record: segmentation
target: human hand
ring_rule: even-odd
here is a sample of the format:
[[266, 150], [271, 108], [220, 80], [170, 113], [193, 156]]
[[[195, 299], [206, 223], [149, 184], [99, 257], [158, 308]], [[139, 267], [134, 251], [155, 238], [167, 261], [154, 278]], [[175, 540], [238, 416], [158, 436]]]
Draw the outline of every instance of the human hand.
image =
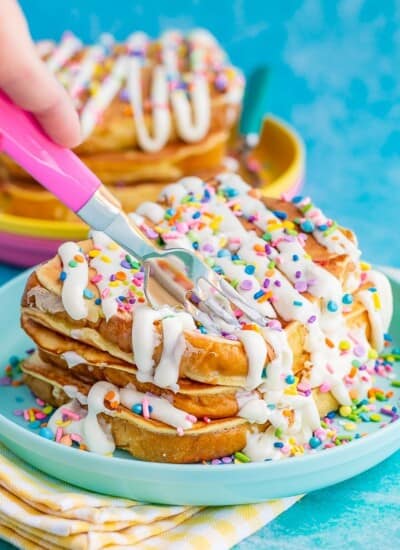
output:
[[28, 111], [32, 112], [46, 133], [56, 142], [66, 147], [74, 147], [80, 143], [80, 126], [78, 116], [67, 93], [49, 71], [40, 59], [33, 44], [25, 18], [16, 0], [0, 0], [0, 88], [18, 105]]

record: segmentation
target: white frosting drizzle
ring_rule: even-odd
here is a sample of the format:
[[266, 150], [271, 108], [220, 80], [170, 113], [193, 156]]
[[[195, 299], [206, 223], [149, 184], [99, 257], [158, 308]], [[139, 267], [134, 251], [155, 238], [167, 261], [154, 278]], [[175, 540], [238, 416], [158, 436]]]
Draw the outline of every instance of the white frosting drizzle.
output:
[[356, 297], [365, 307], [368, 313], [371, 329], [372, 344], [375, 349], [382, 349], [384, 344], [384, 335], [388, 330], [393, 311], [393, 300], [390, 283], [384, 274], [373, 270], [367, 271], [368, 281], [374, 284], [373, 290], [363, 290], [357, 293]]
[[[87, 286], [88, 282], [88, 264], [79, 246], [76, 243], [68, 242], [61, 245], [58, 250], [63, 266], [63, 270], [66, 274], [66, 278], [63, 283], [61, 297], [65, 310], [72, 319], [77, 320], [85, 318], [88, 313], [88, 309], [84, 299], [83, 292]], [[74, 260], [74, 256], [78, 256], [83, 260], [79, 262]], [[70, 262], [74, 262], [76, 267], [71, 267]]]
[[[127, 280], [131, 280], [131, 270], [121, 265], [121, 261], [127, 254], [125, 250], [111, 240], [105, 233], [93, 230], [90, 235], [94, 243], [94, 247], [100, 251], [99, 255], [90, 259], [90, 266], [95, 269], [100, 277], [95, 278], [95, 284], [100, 292], [102, 308], [105, 317], [107, 321], [118, 311], [118, 305], [116, 298], [120, 296], [127, 296], [129, 292], [129, 285], [120, 284], [112, 287], [109, 286], [110, 277], [118, 271], [120, 271], [126, 274]], [[106, 262], [102, 261], [105, 255], [110, 261]]]
[[61, 41], [59, 45], [52, 49], [51, 53], [46, 62], [47, 67], [50, 71], [55, 72], [59, 70], [72, 56], [82, 48], [82, 42], [75, 36], [69, 32], [64, 34]]
[[87, 411], [80, 408], [77, 401], [73, 401], [57, 409], [49, 420], [48, 427], [55, 435], [58, 427], [57, 422], [62, 421], [63, 413], [63, 409], [69, 409], [83, 417], [79, 420], [74, 420], [68, 425], [63, 428], [64, 433], [71, 434], [80, 434], [89, 450], [98, 454], [111, 454], [115, 449], [115, 444], [109, 431], [105, 425], [100, 424], [97, 415], [101, 413], [112, 414], [110, 410], [105, 407], [104, 400], [107, 393], [111, 391], [118, 395], [118, 388], [112, 384], [104, 381], [99, 381], [92, 386], [87, 397]]
[[[150, 136], [146, 126], [143, 110], [142, 85], [142, 71], [143, 57], [142, 61], [137, 57], [131, 57], [129, 65], [129, 73], [127, 87], [133, 112], [135, 116], [136, 129], [138, 142], [143, 149], [149, 152], [156, 152], [163, 148], [167, 142], [171, 131], [171, 118], [168, 106], [169, 96], [167, 76], [165, 68], [159, 64], [153, 70], [151, 90], [152, 117], [153, 137]], [[128, 46], [135, 50], [139, 49], [145, 53], [148, 43], [148, 39], [146, 35], [142, 33], [135, 33], [128, 41]]]
[[244, 330], [236, 332], [236, 336], [242, 344], [246, 353], [248, 362], [248, 372], [246, 382], [246, 389], [252, 390], [258, 387], [262, 381], [262, 374], [267, 358], [267, 347], [266, 342], [260, 333], [252, 330]]
[[163, 334], [163, 345], [162, 354], [154, 375], [154, 383], [158, 386], [164, 388], [169, 388], [175, 391], [180, 387], [177, 384], [179, 376], [179, 369], [182, 357], [185, 351], [186, 347], [185, 339], [183, 333], [184, 325], [180, 318], [183, 315], [189, 318], [191, 322], [191, 328], [195, 330], [195, 326], [191, 317], [186, 314], [176, 314], [165, 318], [161, 321]]
[[[146, 217], [156, 224], [161, 222], [163, 220], [165, 211], [164, 208], [156, 203], [149, 201], [147, 201], [142, 203], [137, 209], [136, 214], [143, 217]], [[138, 220], [140, 225], [140, 219], [135, 219]]]
[[96, 94], [91, 96], [81, 112], [81, 129], [83, 139], [86, 139], [91, 133], [95, 127], [101, 114], [109, 105], [119, 91], [126, 76], [129, 61], [127, 56], [120, 56], [116, 61], [109, 75], [105, 78]]
[[63, 353], [62, 352], [61, 356], [66, 362], [69, 368], [72, 368], [80, 364], [86, 364], [86, 360], [80, 355], [77, 353], [73, 351], [67, 351]]
[[78, 71], [77, 71], [68, 84], [68, 90], [72, 98], [75, 99], [78, 95], [85, 87], [90, 80], [97, 64], [101, 61], [105, 54], [104, 48], [100, 45], [94, 45], [87, 49]]
[[160, 320], [170, 312], [168, 308], [160, 310], [154, 310], [144, 304], [136, 308], [132, 326], [132, 343], [134, 360], [138, 369], [137, 376], [138, 380], [142, 382], [152, 381], [154, 376], [154, 361], [153, 357], [155, 348], [159, 343], [159, 338], [154, 326], [154, 322]]
[[[312, 205], [312, 207], [303, 212], [302, 208], [308, 205], [312, 204], [310, 199], [307, 197], [296, 203], [295, 205], [306, 219], [310, 220], [315, 225], [315, 229], [311, 232], [316, 240], [331, 252], [338, 254], [346, 254], [356, 261], [359, 259], [361, 253], [356, 244], [349, 239], [337, 227], [333, 232], [325, 233], [329, 220], [320, 209]], [[318, 226], [326, 226], [325, 230], [318, 229]]]
[[141, 403], [145, 397], [152, 408], [149, 417], [174, 427], [184, 429], [191, 429], [196, 419], [187, 413], [173, 406], [166, 398], [158, 397], [137, 391], [133, 385], [129, 385], [120, 390], [120, 399], [122, 404], [129, 409], [136, 403]]

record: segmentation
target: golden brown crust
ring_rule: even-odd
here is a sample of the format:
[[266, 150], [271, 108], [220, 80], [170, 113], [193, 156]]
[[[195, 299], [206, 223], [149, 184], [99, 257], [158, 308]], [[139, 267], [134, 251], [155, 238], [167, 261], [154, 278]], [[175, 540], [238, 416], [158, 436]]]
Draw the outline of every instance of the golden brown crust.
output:
[[[115, 416], [101, 415], [111, 426], [112, 433], [117, 447], [126, 450], [136, 458], [149, 461], [175, 463], [194, 463], [228, 455], [240, 450], [245, 446], [248, 424], [246, 420], [236, 417], [213, 421], [211, 423], [197, 422], [193, 428], [185, 431], [182, 436], [178, 436], [175, 429], [159, 422], [154, 420], [147, 420], [123, 407], [119, 407]], [[65, 372], [53, 366], [33, 365], [24, 364], [23, 367], [25, 382], [37, 396], [53, 406], [61, 406], [70, 400], [62, 389], [63, 385], [74, 385], [84, 394], [88, 393], [89, 387], [71, 375], [66, 377]]]

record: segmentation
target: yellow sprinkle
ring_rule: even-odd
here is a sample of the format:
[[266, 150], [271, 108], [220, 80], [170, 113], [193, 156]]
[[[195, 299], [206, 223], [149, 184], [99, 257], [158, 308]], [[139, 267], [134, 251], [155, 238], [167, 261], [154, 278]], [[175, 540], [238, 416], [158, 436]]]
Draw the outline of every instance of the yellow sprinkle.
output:
[[111, 287], [118, 287], [120, 285], [120, 281], [116, 281], [118, 280], [109, 282], [108, 286], [109, 285]]
[[284, 390], [284, 393], [287, 395], [297, 395], [298, 393], [296, 387], [293, 385], [288, 387]]
[[103, 255], [102, 255], [100, 259], [104, 262], [107, 263], [111, 263], [112, 261], [109, 256]]
[[308, 254], [304, 254], [304, 258], [307, 260], [311, 260], [313, 258]]
[[90, 251], [89, 252], [89, 257], [94, 258], [100, 255], [100, 251], [95, 249], [94, 249]]
[[57, 426], [64, 427], [62, 428], [69, 426], [71, 424], [71, 420], [64, 421], [60, 420], [58, 420], [55, 422]]
[[288, 443], [291, 445], [296, 445], [296, 439], [293, 437], [291, 437], [288, 439]]
[[372, 348], [370, 348], [368, 352], [368, 359], [377, 359], [378, 355], [377, 351]]
[[219, 246], [220, 248], [224, 248], [228, 241], [226, 237], [224, 237], [219, 240]]
[[350, 422], [344, 424], [344, 429], [347, 431], [354, 431], [356, 429], [356, 425], [354, 423]]
[[282, 224], [285, 229], [293, 229], [295, 228], [295, 224], [292, 221], [288, 220], [284, 220]]
[[339, 414], [343, 417], [347, 417], [351, 414], [352, 410], [350, 406], [341, 406], [339, 409]]
[[343, 351], [348, 351], [351, 347], [351, 345], [349, 341], [343, 340], [339, 342], [339, 349]]
[[374, 294], [373, 292], [373, 302], [376, 310], [380, 310], [381, 308], [381, 303], [380, 299], [379, 294], [375, 292]]
[[43, 412], [47, 415], [52, 413], [53, 411], [53, 407], [49, 405], [43, 408]]
[[110, 242], [107, 247], [108, 249], [114, 251], [112, 250], [117, 250], [119, 247], [116, 243], [112, 242]]
[[35, 421], [35, 415], [32, 409], [30, 409], [29, 412], [29, 419], [31, 422]]
[[90, 92], [92, 95], [96, 95], [98, 92], [100, 86], [99, 85], [97, 82], [93, 82], [89, 87]]
[[371, 269], [371, 265], [370, 264], [363, 261], [360, 262], [360, 267], [362, 271], [367, 271]]

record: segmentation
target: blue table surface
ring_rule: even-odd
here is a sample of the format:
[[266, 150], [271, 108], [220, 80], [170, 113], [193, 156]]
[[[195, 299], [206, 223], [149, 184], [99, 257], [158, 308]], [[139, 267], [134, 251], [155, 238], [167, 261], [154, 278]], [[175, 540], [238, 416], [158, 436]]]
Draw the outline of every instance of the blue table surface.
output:
[[[326, 212], [357, 232], [365, 257], [376, 263], [400, 267], [400, 255], [395, 232], [399, 214], [399, 189], [400, 171], [399, 152], [400, 134], [399, 77], [400, 43], [398, 28], [400, 21], [400, 2], [395, 0], [378, 1], [344, 0], [329, 3], [322, 0], [288, 0], [284, 2], [245, 2], [241, 0], [177, 0], [166, 3], [150, 0], [144, 3], [121, 0], [106, 2], [95, 0], [60, 2], [45, 0], [21, 0], [35, 38], [58, 38], [65, 29], [71, 29], [87, 42], [93, 40], [102, 32], [113, 32], [120, 40], [137, 28], [154, 35], [166, 28], [175, 27], [186, 29], [196, 26], [207, 27], [217, 35], [233, 61], [247, 73], [264, 62], [271, 67], [271, 87], [265, 109], [292, 122], [304, 138], [307, 150], [307, 181], [305, 189]], [[287, 512], [241, 544], [240, 550], [258, 548], [307, 550], [316, 548], [341, 549], [346, 544], [357, 550], [373, 544], [392, 549], [399, 546], [400, 474], [400, 453], [380, 465], [349, 481], [307, 496]], [[19, 271], [13, 268], [0, 265], [0, 285]]]

